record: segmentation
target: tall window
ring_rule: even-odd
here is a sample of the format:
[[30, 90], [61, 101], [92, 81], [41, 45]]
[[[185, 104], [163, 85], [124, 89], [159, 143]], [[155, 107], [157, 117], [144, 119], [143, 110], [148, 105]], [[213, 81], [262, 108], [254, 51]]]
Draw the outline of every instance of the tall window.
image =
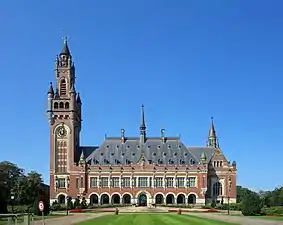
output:
[[119, 177], [113, 177], [112, 180], [112, 187], [119, 187]]
[[132, 180], [132, 187], [136, 187], [137, 181], [136, 182], [136, 177], [133, 177]]
[[189, 177], [187, 181], [187, 185], [189, 188], [196, 187], [196, 178], [194, 177]]
[[130, 184], [130, 178], [128, 177], [124, 178], [122, 178], [121, 186], [124, 187], [131, 187]]
[[60, 95], [66, 95], [67, 92], [66, 87], [66, 80], [64, 79], [62, 79], [60, 83]]
[[66, 182], [65, 178], [60, 178], [57, 180], [58, 184], [58, 188], [66, 188]]
[[102, 177], [101, 180], [101, 187], [108, 187], [108, 177]]
[[90, 188], [97, 187], [97, 177], [91, 177], [90, 180]]
[[213, 186], [213, 196], [218, 196], [222, 195], [222, 190], [223, 192], [222, 188], [222, 184], [220, 182], [216, 182]]
[[155, 181], [154, 187], [158, 188], [162, 188], [163, 186], [163, 178], [161, 177], [157, 177], [156, 176]]
[[176, 180], [176, 186], [180, 188], [185, 187], [185, 178], [183, 177], [178, 177]]
[[76, 178], [76, 188], [79, 189], [79, 178]]
[[139, 177], [138, 180], [138, 187], [147, 187], [148, 185], [148, 178], [146, 177]]
[[167, 177], [169, 178], [165, 178], [167, 179], [166, 186], [166, 187], [170, 187], [168, 188], [173, 187], [174, 187], [174, 178], [172, 177]]

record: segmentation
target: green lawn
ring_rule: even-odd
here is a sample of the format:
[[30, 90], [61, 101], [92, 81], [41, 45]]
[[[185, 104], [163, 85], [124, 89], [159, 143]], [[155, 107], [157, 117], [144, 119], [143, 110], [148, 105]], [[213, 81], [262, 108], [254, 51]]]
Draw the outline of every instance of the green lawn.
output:
[[214, 220], [204, 219], [192, 216], [184, 215], [180, 215], [168, 213], [169, 214], [128, 214], [110, 215], [104, 216], [94, 219], [82, 222], [76, 225], [91, 225], [95, 224], [112, 225], [189, 225], [232, 225], [232, 223], [222, 222]]

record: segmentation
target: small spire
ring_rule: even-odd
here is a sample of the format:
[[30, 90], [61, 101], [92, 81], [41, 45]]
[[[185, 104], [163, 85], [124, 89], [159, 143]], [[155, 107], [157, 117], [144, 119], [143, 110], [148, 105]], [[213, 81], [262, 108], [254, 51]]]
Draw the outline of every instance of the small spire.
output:
[[211, 126], [209, 132], [209, 137], [216, 137], [216, 133], [214, 125], [214, 120], [213, 119], [215, 118], [211, 117]]
[[163, 127], [161, 130], [161, 137], [162, 143], [165, 143], [165, 130]]
[[205, 152], [202, 152], [201, 156], [201, 160], [204, 162], [206, 162], [207, 158]]
[[218, 140], [216, 134], [214, 123], [213, 117], [211, 117], [211, 125], [209, 131], [207, 146], [217, 148], [219, 148], [219, 145]]
[[80, 93], [78, 93], [76, 101], [78, 104], [82, 104], [80, 96]]
[[62, 38], [64, 39], [62, 51], [61, 51], [60, 55], [70, 55], [70, 50], [69, 50], [67, 37]]
[[75, 93], [75, 85], [73, 83], [71, 86], [70, 93]]
[[82, 151], [80, 156], [80, 160], [79, 163], [81, 164], [85, 163], [85, 158], [83, 150]]
[[143, 128], [146, 128], [145, 123], [145, 119], [144, 110], [144, 106], [143, 103], [141, 107], [142, 107], [141, 116], [141, 126], [139, 127]]
[[140, 132], [140, 141], [141, 143], [145, 143], [146, 139], [146, 129], [145, 120], [144, 105], [142, 105], [141, 117]]
[[50, 82], [49, 91], [48, 89], [48, 94], [49, 94], [53, 96], [54, 95], [54, 91], [53, 87], [52, 82]]
[[125, 141], [125, 129], [122, 128], [121, 131], [121, 142], [124, 143]]

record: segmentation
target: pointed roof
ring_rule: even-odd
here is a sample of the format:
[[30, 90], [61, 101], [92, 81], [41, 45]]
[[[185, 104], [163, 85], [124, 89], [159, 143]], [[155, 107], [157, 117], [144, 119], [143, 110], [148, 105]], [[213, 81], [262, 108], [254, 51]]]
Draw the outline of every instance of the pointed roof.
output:
[[78, 104], [82, 104], [80, 96], [80, 93], [78, 93], [76, 101]]
[[83, 150], [83, 148], [81, 153], [79, 162], [82, 163], [84, 163], [85, 162], [85, 158]]
[[141, 130], [145, 130], [146, 129], [145, 120], [144, 106], [142, 103], [141, 117], [141, 121], [140, 128]]
[[49, 91], [48, 89], [48, 94], [54, 95], [54, 91], [53, 87], [52, 82], [50, 82]]
[[213, 117], [211, 117], [211, 126], [209, 132], [209, 137], [216, 137], [216, 133], [214, 125]]
[[65, 37], [64, 40], [63, 47], [61, 52], [60, 55], [70, 55], [70, 51], [68, 45], [67, 37]]
[[75, 85], [73, 83], [71, 86], [70, 93], [75, 93], [76, 92], [75, 89]]
[[205, 152], [202, 152], [201, 155], [201, 159], [202, 161], [206, 161], [207, 159]]

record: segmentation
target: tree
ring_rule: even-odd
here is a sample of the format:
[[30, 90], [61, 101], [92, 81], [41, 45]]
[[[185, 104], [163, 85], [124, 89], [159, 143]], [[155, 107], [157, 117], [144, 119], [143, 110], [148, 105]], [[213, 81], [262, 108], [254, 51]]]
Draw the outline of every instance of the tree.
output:
[[242, 203], [242, 214], [246, 216], [258, 215], [261, 213], [262, 203], [262, 202], [259, 195], [257, 193], [250, 191], [249, 191], [243, 196]]
[[0, 213], [2, 212], [3, 213], [7, 212], [7, 203], [9, 203], [11, 199], [11, 194], [12, 192], [16, 200], [17, 198], [18, 200], [18, 182], [20, 178], [24, 176], [24, 170], [20, 168], [15, 164], [7, 161], [4, 161], [0, 162]]
[[243, 199], [245, 195], [246, 195], [251, 191], [247, 188], [243, 188], [242, 186], [238, 186], [236, 187], [237, 197], [236, 196], [237, 200], [236, 198], [237, 203], [243, 202], [242, 201]]
[[19, 180], [19, 189], [18, 191], [20, 199], [22, 204], [33, 204], [33, 203], [38, 196], [43, 195], [43, 185], [42, 187], [43, 181], [41, 175], [34, 171], [32, 171], [28, 173], [27, 176], [23, 177]]

